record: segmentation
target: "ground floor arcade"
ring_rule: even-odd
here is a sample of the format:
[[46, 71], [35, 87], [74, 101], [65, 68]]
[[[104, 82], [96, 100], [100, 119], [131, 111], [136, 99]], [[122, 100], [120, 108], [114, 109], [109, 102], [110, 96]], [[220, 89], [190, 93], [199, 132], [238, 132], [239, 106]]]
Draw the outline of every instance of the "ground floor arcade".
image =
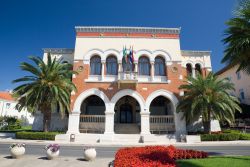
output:
[[182, 119], [182, 114], [175, 111], [178, 100], [173, 93], [166, 90], [158, 90], [152, 93], [145, 99], [136, 91], [129, 89], [119, 90], [110, 100], [103, 92], [98, 89], [90, 89], [81, 93], [77, 98], [74, 105], [72, 113], [69, 116], [68, 129], [67, 134], [77, 134], [77, 136], [98, 136], [98, 142], [107, 141], [112, 142], [117, 134], [130, 136], [135, 135], [142, 137], [146, 136], [150, 138], [153, 134], [163, 135], [171, 135], [176, 137], [174, 138], [179, 138], [181, 134], [186, 134], [186, 127], [185, 120]]

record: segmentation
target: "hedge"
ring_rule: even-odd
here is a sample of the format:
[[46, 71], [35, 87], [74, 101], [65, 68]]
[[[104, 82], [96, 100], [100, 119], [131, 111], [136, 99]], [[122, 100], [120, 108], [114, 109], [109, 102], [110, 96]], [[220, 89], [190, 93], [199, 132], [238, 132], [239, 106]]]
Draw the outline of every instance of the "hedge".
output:
[[229, 141], [240, 140], [240, 138], [241, 134], [233, 133], [226, 133], [222, 134], [202, 134], [201, 136], [201, 140], [204, 141]]
[[248, 133], [249, 134], [245, 133], [241, 133], [240, 136], [240, 140], [250, 140], [250, 134]]
[[60, 132], [35, 132], [24, 131], [20, 132], [16, 132], [16, 138], [18, 139], [22, 139], [37, 140], [55, 140], [55, 136], [58, 134], [60, 134]]

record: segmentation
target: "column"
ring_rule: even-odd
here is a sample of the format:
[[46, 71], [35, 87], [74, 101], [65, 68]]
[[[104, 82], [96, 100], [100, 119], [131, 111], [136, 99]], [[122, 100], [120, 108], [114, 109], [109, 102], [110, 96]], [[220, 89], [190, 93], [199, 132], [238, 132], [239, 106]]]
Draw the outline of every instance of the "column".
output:
[[150, 73], [151, 77], [151, 81], [155, 80], [154, 79], [154, 62], [150, 62], [151, 64], [151, 69]]
[[118, 62], [118, 80], [122, 79], [121, 78], [122, 67], [122, 63], [120, 62]]
[[143, 135], [150, 134], [150, 114], [148, 110], [144, 111], [141, 111], [141, 133]]
[[192, 68], [192, 77], [195, 78], [196, 77], [195, 74], [195, 68]]
[[104, 77], [105, 73], [104, 75], [105, 62], [104, 61], [100, 62], [102, 63], [102, 68], [101, 75], [101, 79], [104, 80]]
[[138, 62], [133, 63], [135, 64], [134, 72], [135, 72], [134, 76], [135, 78], [133, 79], [137, 79], [138, 73]]
[[134, 63], [135, 65], [134, 73], [135, 71], [137, 74], [138, 70], [138, 63], [137, 62]]
[[73, 111], [69, 114], [68, 125], [68, 129], [67, 134], [76, 134], [80, 133], [79, 131], [80, 115], [80, 111]]
[[116, 114], [112, 111], [106, 111], [105, 114], [105, 130], [104, 134], [114, 134], [114, 114]]

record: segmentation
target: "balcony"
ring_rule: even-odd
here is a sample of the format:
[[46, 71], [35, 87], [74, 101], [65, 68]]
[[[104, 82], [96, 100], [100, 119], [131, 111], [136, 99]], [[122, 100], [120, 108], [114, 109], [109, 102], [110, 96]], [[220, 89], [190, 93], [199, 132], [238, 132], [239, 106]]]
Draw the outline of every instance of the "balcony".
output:
[[136, 88], [138, 81], [138, 74], [137, 72], [127, 71], [125, 72], [119, 72], [118, 75], [118, 86], [119, 90], [121, 88]]

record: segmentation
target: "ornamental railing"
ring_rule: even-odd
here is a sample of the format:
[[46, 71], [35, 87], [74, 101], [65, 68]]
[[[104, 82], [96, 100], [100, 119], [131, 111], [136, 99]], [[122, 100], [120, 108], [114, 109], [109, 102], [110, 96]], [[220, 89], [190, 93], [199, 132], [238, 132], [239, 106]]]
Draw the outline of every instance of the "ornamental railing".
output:
[[173, 132], [175, 131], [175, 127], [174, 116], [172, 115], [154, 115], [150, 116], [150, 129], [151, 133], [164, 133]]
[[81, 133], [103, 133], [105, 129], [105, 115], [80, 115], [80, 122], [79, 129]]

